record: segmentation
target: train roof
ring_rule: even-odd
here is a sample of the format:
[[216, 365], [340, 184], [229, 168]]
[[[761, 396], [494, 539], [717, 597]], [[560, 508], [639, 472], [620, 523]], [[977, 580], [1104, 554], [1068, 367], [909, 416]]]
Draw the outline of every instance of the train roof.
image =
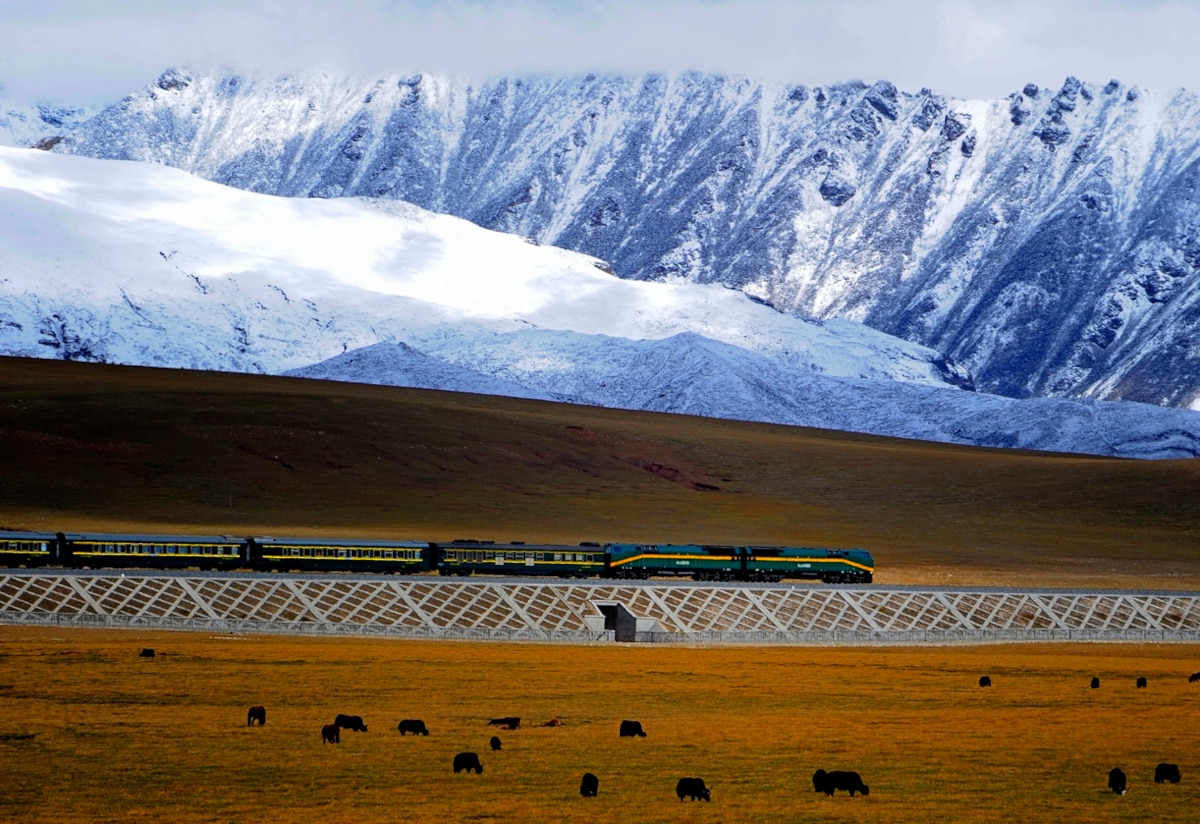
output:
[[57, 537], [54, 533], [8, 530], [0, 530], [0, 540], [53, 540]]
[[426, 548], [430, 546], [428, 542], [409, 540], [379, 540], [361, 539], [347, 540], [330, 538], [310, 537], [291, 537], [253, 536], [253, 540], [260, 545], [295, 546], [318, 546], [360, 548]]
[[239, 544], [244, 542], [245, 538], [234, 536], [160, 534], [117, 533], [66, 533], [65, 537], [70, 541], [125, 543], [182, 544]]
[[529, 543], [517, 541], [509, 542], [501, 542], [458, 539], [450, 542], [439, 542], [438, 546], [444, 549], [476, 549], [518, 551], [551, 551], [592, 552], [603, 551], [604, 545], [593, 542], [585, 542], [577, 544], [551, 544]]

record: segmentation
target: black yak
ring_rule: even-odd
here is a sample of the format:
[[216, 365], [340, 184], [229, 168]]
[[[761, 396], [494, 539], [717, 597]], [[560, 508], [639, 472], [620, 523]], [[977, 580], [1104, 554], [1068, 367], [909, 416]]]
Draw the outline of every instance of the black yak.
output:
[[455, 774], [465, 770], [469, 772], [473, 771], [480, 775], [483, 771], [483, 767], [479, 760], [478, 755], [473, 752], [462, 752], [455, 755], [453, 761], [453, 770]]
[[702, 799], [706, 801], [711, 801], [711, 795], [710, 788], [706, 787], [703, 779], [696, 777], [683, 777], [677, 782], [676, 793], [680, 801], [687, 797], [694, 801]]

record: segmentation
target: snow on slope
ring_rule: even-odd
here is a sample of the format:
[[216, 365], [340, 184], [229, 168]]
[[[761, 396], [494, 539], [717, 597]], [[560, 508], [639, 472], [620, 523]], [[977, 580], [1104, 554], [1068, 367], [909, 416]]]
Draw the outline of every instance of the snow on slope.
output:
[[1153, 92], [1121, 83], [1091, 84], [1070, 77], [1058, 88], [1026, 87], [990, 102], [955, 100], [930, 91], [903, 92], [887, 81], [810, 87], [698, 74], [497, 78], [478, 85], [430, 75], [357, 78], [315, 74], [283, 78], [169, 70], [151, 84], [64, 135], [56, 151], [162, 162], [248, 190], [293, 196], [394, 198], [608, 260], [624, 278], [723, 283], [807, 316], [851, 319], [943, 352], [972, 371], [977, 387], [1004, 395], [1118, 398], [1200, 408], [1200, 278], [1200, 200], [1194, 182], [1200, 171], [1200, 99], [1187, 91]]
[[[320, 200], [264, 196], [222, 186], [155, 164], [98, 161], [27, 150], [0, 149], [0, 201], [7, 217], [0, 225], [0, 263], [9, 320], [0, 317], [0, 344], [11, 354], [50, 355], [277, 372], [377, 342], [402, 340], [414, 344], [443, 335], [446, 324], [498, 331], [535, 327], [656, 339], [688, 331], [768, 354], [780, 361], [831, 374], [944, 384], [946, 379], [966, 380], [934, 352], [852, 323], [817, 324], [786, 316], [723, 287], [623, 281], [601, 270], [602, 262], [583, 255], [536, 245], [403, 203], [357, 199]], [[190, 328], [207, 330], [193, 341]]]
[[288, 376], [413, 388], [432, 389], [552, 401], [564, 401], [561, 397], [530, 389], [520, 384], [449, 363], [419, 352], [401, 343], [381, 343], [344, 353], [325, 361], [285, 372]]

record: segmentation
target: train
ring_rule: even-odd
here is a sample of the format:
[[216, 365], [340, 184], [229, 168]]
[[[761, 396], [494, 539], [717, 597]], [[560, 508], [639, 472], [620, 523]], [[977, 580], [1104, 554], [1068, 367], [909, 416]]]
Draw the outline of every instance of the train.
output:
[[581, 543], [576, 545], [508, 543], [470, 539], [443, 542], [255, 536], [177, 535], [0, 531], [0, 565], [5, 567], [128, 568], [225, 570], [234, 571], [363, 572], [406, 574], [540, 576], [568, 578], [649, 579], [653, 577], [688, 577], [698, 581], [743, 581], [776, 582], [786, 579], [815, 579], [827, 583], [871, 584], [875, 567], [873, 556], [864, 549], [689, 544]]

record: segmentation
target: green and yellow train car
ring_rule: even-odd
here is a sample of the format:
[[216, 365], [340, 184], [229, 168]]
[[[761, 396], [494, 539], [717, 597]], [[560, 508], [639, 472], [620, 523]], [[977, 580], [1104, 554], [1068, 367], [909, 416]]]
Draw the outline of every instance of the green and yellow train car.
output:
[[236, 569], [246, 567], [245, 540], [238, 537], [192, 535], [112, 534], [96, 533], [92, 534], [70, 534], [59, 537], [60, 561], [64, 566], [93, 568], [112, 567]]
[[0, 531], [0, 567], [8, 568], [25, 567], [38, 567], [58, 563], [57, 545], [57, 536], [53, 533]]
[[438, 545], [436, 567], [445, 576], [466, 576], [474, 574], [510, 575], [541, 575], [567, 578], [600, 576], [605, 568], [605, 549], [598, 544], [556, 545], [513, 543], [498, 543], [486, 541], [459, 540]]
[[280, 571], [354, 571], [408, 574], [428, 571], [433, 568], [435, 554], [428, 542], [380, 540], [339, 540], [316, 538], [281, 538], [258, 536], [248, 539], [249, 562], [254, 569]]

